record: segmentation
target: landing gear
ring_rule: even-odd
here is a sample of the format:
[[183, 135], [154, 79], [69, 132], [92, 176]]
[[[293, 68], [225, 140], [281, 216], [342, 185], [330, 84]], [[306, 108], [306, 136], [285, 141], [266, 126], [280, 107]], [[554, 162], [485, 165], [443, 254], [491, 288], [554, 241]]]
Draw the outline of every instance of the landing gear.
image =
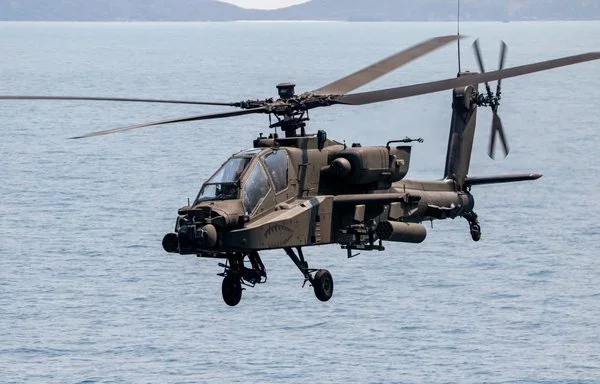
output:
[[[228, 255], [228, 264], [219, 263], [219, 266], [224, 267], [224, 271], [218, 275], [223, 276], [222, 289], [222, 293], [223, 299], [228, 306], [235, 306], [240, 302], [242, 295], [243, 285], [253, 287], [257, 284], [265, 283], [267, 280], [266, 270], [260, 258], [259, 254], [255, 250], [248, 253], [236, 253]], [[247, 256], [250, 263], [250, 268], [245, 266], [244, 261]]]
[[[241, 300], [244, 287], [253, 287], [257, 284], [261, 284], [267, 282], [267, 277], [266, 270], [259, 255], [255, 250], [250, 252], [239, 252], [227, 254], [227, 262], [218, 264], [225, 269], [218, 275], [223, 277], [222, 285], [221, 289], [224, 302], [230, 306], [236, 306]], [[334, 284], [331, 273], [325, 269], [311, 269], [305, 260], [302, 251], [300, 247], [296, 247], [297, 255], [292, 248], [283, 248], [305, 277], [304, 285], [308, 281], [312, 286], [317, 299], [324, 302], [330, 300], [333, 294]]]
[[242, 297], [242, 287], [241, 280], [233, 275], [226, 275], [223, 280], [222, 285], [222, 293], [223, 299], [227, 305], [232, 306], [236, 306], [240, 301]]
[[481, 229], [477, 218], [478, 218], [477, 214], [473, 211], [471, 211], [466, 214], [463, 217], [468, 221], [470, 229], [470, 233], [473, 240], [474, 241], [479, 241], [481, 237]]
[[314, 290], [316, 296], [319, 300], [324, 302], [329, 300], [333, 294], [333, 290], [334, 286], [332, 277], [329, 271], [325, 269], [320, 269], [316, 273], [312, 283]]
[[312, 269], [308, 267], [308, 264], [305, 260], [302, 251], [300, 247], [296, 247], [298, 254], [297, 256], [293, 249], [288, 247], [289, 248], [284, 248], [285, 251], [295, 264], [304, 276], [305, 280], [303, 286], [305, 285], [308, 280], [313, 287], [315, 295], [319, 300], [325, 302], [332, 298], [334, 285], [331, 273], [325, 269]]

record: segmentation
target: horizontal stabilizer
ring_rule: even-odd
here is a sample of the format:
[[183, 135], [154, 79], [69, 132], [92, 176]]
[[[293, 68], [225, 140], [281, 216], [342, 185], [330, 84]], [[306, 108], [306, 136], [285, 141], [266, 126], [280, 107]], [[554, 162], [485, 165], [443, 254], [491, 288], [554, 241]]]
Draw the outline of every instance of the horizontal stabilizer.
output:
[[499, 176], [481, 177], [470, 177], [466, 178], [465, 183], [466, 186], [480, 185], [489, 184], [506, 183], [513, 182], [534, 180], [539, 179], [543, 175], [538, 173], [532, 173], [528, 174], [504, 175]]

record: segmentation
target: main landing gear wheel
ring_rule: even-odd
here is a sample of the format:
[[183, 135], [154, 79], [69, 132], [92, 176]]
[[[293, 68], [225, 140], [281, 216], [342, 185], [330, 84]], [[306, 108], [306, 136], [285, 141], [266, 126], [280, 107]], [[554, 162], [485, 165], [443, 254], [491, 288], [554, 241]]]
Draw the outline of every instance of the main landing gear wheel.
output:
[[222, 285], [222, 293], [223, 299], [227, 305], [232, 306], [236, 306], [240, 301], [242, 297], [242, 286], [240, 278], [232, 275], [226, 275], [223, 280]]
[[304, 281], [303, 288], [307, 281], [313, 286], [315, 295], [319, 300], [324, 302], [330, 300], [333, 294], [333, 288], [334, 286], [332, 276], [326, 269], [313, 269], [309, 268], [308, 264], [304, 258], [301, 247], [296, 247], [298, 254], [294, 253], [293, 249], [287, 246], [284, 250], [295, 264], [304, 276], [305, 280]]
[[315, 295], [319, 300], [324, 302], [330, 300], [333, 294], [334, 285], [331, 273], [325, 269], [318, 270], [313, 279], [312, 284], [314, 289]]
[[[240, 301], [242, 296], [243, 286], [253, 287], [257, 284], [264, 284], [267, 280], [267, 273], [258, 253], [255, 251], [244, 253], [231, 253], [227, 254], [227, 263], [219, 263], [219, 266], [224, 268], [223, 272], [217, 275], [223, 276], [222, 287], [222, 294], [224, 302], [230, 306], [236, 306]], [[247, 256], [250, 263], [250, 268], [246, 267], [244, 261]]]

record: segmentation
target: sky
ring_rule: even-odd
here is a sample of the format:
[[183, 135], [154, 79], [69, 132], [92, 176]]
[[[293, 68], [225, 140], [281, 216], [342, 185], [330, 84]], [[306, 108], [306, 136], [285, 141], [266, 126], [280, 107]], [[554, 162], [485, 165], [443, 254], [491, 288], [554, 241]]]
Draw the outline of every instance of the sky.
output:
[[271, 9], [280, 8], [305, 2], [309, 0], [219, 0], [230, 3], [246, 8]]

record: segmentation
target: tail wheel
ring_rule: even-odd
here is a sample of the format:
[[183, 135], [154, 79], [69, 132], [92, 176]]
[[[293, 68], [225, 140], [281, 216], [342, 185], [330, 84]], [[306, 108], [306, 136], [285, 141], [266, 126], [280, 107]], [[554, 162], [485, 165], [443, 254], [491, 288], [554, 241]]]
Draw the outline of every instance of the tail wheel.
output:
[[330, 300], [333, 294], [334, 285], [333, 281], [332, 276], [328, 270], [324, 269], [318, 270], [313, 279], [312, 284], [314, 289], [315, 295], [319, 300], [324, 302]]
[[480, 225], [473, 225], [470, 230], [470, 233], [473, 241], [479, 241], [481, 237], [481, 230], [479, 226]]
[[239, 277], [236, 277], [232, 275], [226, 275], [223, 280], [222, 285], [222, 293], [223, 299], [227, 305], [232, 306], [236, 306], [240, 301], [242, 297], [242, 285]]

